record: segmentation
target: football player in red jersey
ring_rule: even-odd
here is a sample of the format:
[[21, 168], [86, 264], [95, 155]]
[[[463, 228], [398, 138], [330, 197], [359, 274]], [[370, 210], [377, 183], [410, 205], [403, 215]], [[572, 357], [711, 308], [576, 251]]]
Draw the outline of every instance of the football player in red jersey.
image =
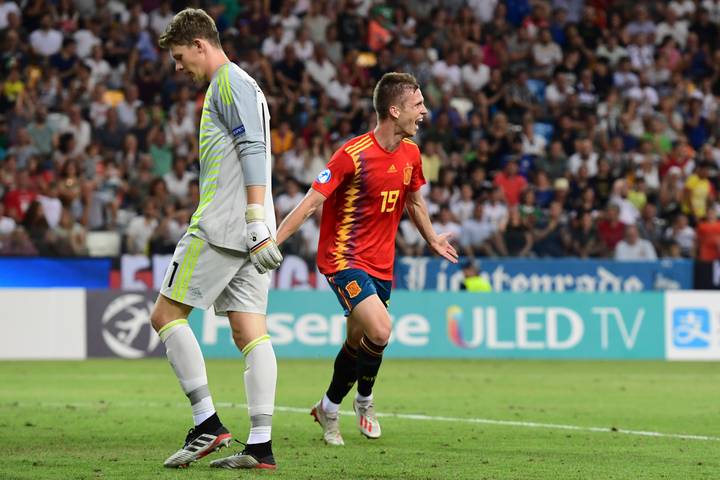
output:
[[298, 230], [304, 221], [323, 205], [317, 261], [320, 272], [326, 276], [347, 316], [347, 333], [346, 340], [335, 360], [332, 380], [325, 396], [313, 408], [311, 413], [322, 427], [326, 444], [344, 445], [338, 422], [339, 405], [357, 380], [357, 394], [353, 403], [359, 430], [369, 438], [379, 438], [381, 431], [374, 409], [372, 390], [391, 331], [391, 322], [387, 309], [392, 283], [396, 233], [404, 208], [432, 250], [455, 264], [458, 256], [445, 235], [439, 235], [433, 230], [424, 200], [419, 190], [424, 182], [419, 147], [409, 138], [415, 135], [427, 112], [417, 80], [410, 73], [386, 73], [375, 87], [373, 101], [378, 121], [375, 129], [349, 141], [336, 151], [303, 200], [282, 222], [277, 232], [277, 244], [281, 243]]

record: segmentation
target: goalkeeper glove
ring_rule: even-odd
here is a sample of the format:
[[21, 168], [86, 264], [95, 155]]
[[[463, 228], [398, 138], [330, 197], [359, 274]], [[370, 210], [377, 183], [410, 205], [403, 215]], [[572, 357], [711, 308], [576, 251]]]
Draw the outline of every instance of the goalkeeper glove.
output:
[[251, 260], [257, 271], [262, 274], [279, 266], [283, 258], [274, 239], [273, 239], [269, 228], [265, 222], [265, 214], [263, 205], [251, 204], [247, 208], [245, 216], [246, 220], [247, 244]]

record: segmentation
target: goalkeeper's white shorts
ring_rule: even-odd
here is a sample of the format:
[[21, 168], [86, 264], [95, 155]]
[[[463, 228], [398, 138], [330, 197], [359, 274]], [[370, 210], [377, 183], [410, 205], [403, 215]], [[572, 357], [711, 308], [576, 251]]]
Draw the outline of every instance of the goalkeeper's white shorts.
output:
[[251, 262], [249, 253], [231, 250], [215, 246], [195, 235], [186, 233], [179, 241], [165, 275], [160, 293], [166, 297], [189, 306], [207, 309], [213, 304], [218, 315], [225, 315], [230, 311], [266, 314], [271, 273], [259, 274]]

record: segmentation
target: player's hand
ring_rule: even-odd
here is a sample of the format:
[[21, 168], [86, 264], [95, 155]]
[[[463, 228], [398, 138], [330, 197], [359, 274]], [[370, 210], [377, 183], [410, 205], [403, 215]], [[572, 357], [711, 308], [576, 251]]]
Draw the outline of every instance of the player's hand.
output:
[[246, 219], [247, 245], [252, 263], [258, 272], [262, 274], [274, 269], [280, 265], [283, 259], [282, 255], [274, 239], [273, 239], [269, 228], [264, 221], [264, 207], [256, 205], [249, 205], [246, 214]]
[[453, 263], [458, 263], [458, 254], [455, 249], [450, 243], [449, 240], [452, 236], [450, 233], [445, 233], [439, 235], [429, 244], [433, 252], [443, 257]]

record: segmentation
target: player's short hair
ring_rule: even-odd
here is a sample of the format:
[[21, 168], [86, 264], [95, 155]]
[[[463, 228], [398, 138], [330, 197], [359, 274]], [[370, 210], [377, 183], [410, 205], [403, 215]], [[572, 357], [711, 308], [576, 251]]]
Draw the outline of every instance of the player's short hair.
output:
[[206, 40], [213, 45], [217, 47], [221, 46], [219, 35], [216, 25], [213, 19], [203, 9], [186, 8], [175, 15], [159, 39], [159, 44], [161, 48], [166, 49], [175, 46], [187, 46], [192, 45], [193, 41], [198, 38]]
[[383, 75], [375, 87], [373, 95], [373, 105], [380, 121], [389, 117], [389, 109], [392, 105], [396, 105], [403, 100], [406, 94], [414, 92], [419, 88], [419, 84], [413, 75], [408, 73], [390, 72]]

